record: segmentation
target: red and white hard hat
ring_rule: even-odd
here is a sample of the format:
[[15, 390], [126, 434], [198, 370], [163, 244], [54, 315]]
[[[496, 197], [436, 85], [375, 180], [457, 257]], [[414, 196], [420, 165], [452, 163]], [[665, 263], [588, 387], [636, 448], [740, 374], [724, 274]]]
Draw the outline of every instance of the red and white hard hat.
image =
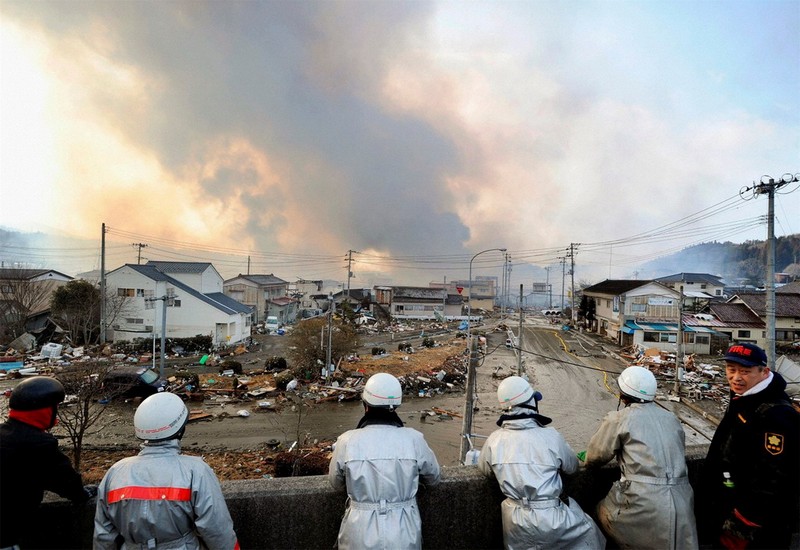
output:
[[181, 398], [173, 393], [164, 392], [152, 395], [144, 400], [137, 409], [134, 416], [134, 424], [136, 437], [143, 440], [154, 441], [169, 439], [179, 432], [184, 426], [188, 419], [188, 410]]
[[398, 407], [402, 401], [402, 389], [400, 383], [397, 378], [390, 374], [386, 373], [376, 373], [369, 378], [364, 387], [362, 395], [362, 400], [368, 405], [375, 407], [379, 407], [392, 409]]

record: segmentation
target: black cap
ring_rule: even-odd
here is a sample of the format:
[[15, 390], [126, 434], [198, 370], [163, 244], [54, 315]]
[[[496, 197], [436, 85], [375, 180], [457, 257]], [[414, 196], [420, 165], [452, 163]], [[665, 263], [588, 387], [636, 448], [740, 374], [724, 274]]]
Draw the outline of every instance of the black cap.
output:
[[13, 410], [26, 411], [35, 410], [58, 405], [65, 399], [65, 391], [63, 385], [55, 378], [43, 376], [35, 376], [26, 379], [19, 383], [13, 390], [9, 402], [9, 408]]
[[739, 343], [731, 346], [727, 351], [724, 357], [725, 361], [736, 363], [746, 367], [767, 366], [767, 356], [764, 350], [758, 346], [748, 343]]

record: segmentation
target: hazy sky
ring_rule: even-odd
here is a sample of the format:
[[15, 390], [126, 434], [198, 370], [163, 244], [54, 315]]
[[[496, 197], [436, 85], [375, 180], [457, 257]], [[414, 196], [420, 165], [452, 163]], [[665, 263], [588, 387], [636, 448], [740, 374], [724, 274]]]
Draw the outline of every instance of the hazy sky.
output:
[[[109, 225], [110, 269], [137, 259], [133, 241], [150, 244], [142, 253], [151, 259], [201, 259], [228, 252], [239, 259], [218, 261], [224, 276], [246, 271], [245, 258], [250, 253], [253, 272], [272, 272], [284, 278], [345, 278], [344, 257], [354, 249], [354, 287], [390, 278], [406, 285], [464, 276], [471, 255], [486, 248], [507, 247], [517, 275], [555, 263], [571, 243], [578, 243], [576, 262], [584, 274], [629, 278], [637, 263], [699, 241], [764, 239], [767, 198], [744, 201], [736, 193], [762, 176], [800, 173], [800, 1], [490, 1], [438, 1], [58, 2], [4, 0], [0, 5], [0, 179], [3, 227], [99, 239], [101, 222]], [[780, 235], [800, 232], [800, 193], [777, 196], [775, 232]], [[499, 264], [500, 253], [486, 253], [477, 276]], [[170, 255], [169, 247], [206, 251]], [[87, 269], [97, 266], [96, 251], [87, 254]], [[36, 258], [55, 258], [54, 253], [39, 250]]]

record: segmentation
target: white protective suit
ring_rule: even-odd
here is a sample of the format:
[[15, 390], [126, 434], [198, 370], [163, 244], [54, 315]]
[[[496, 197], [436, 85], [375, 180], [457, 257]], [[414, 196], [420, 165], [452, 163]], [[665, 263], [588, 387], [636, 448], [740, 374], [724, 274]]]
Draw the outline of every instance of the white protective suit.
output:
[[[503, 494], [507, 497], [501, 504], [504, 544], [506, 549], [604, 549], [605, 539], [599, 529], [573, 498], [566, 505], [559, 497], [562, 491], [561, 471], [570, 475], [578, 470], [578, 461], [575, 453], [556, 429], [542, 426], [533, 418], [504, 420], [501, 428], [493, 432], [482, 447], [477, 465], [485, 475], [495, 477]], [[508, 415], [526, 414], [533, 411], [514, 407]]]
[[591, 439], [586, 452], [586, 465], [603, 465], [616, 457], [621, 470], [621, 479], [613, 484], [608, 494], [597, 506], [598, 520], [605, 531], [621, 548], [642, 549], [646, 548], [691, 550], [698, 547], [694, 510], [693, 490], [689, 483], [685, 455], [685, 433], [675, 415], [653, 403], [634, 403], [620, 410], [609, 413]]
[[161, 550], [181, 549], [192, 550], [203, 548], [214, 550], [233, 550], [239, 548], [230, 515], [216, 476], [208, 465], [199, 457], [181, 455], [178, 439], [146, 444], [138, 455], [120, 460], [109, 469], [99, 486], [95, 518], [94, 549], [116, 550], [115, 538], [120, 534], [124, 539], [123, 549], [140, 549], [157, 548]]
[[336, 490], [346, 487], [350, 500], [344, 515], [338, 537], [338, 549], [420, 549], [422, 544], [420, 516], [416, 501], [419, 480], [429, 486], [438, 483], [440, 474], [438, 461], [420, 433], [414, 429], [383, 424], [374, 424], [345, 432], [337, 440], [330, 464], [329, 481]]

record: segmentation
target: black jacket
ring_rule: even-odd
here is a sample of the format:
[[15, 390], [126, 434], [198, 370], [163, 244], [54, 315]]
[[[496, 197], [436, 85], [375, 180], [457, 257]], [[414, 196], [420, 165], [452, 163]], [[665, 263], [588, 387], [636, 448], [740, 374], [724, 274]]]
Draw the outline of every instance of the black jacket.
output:
[[59, 451], [57, 441], [53, 435], [14, 419], [10, 419], [0, 426], [0, 547], [7, 547], [19, 543], [29, 529], [42, 529], [42, 525], [36, 523], [37, 509], [42, 500], [45, 489], [54, 492], [77, 503], [84, 503], [89, 499], [83, 488], [81, 477], [73, 468], [67, 457]]
[[[754, 547], [773, 547], [787, 545], [792, 532], [797, 530], [797, 508], [800, 497], [799, 464], [800, 414], [792, 407], [785, 392], [786, 383], [779, 373], [773, 373], [774, 378], [764, 390], [756, 394], [739, 397], [732, 393], [729, 407], [715, 433], [704, 466], [702, 481], [702, 494], [698, 500], [699, 515], [710, 514], [699, 521], [707, 522], [713, 529], [708, 535], [715, 539], [725, 519], [731, 517], [735, 508], [747, 521], [763, 526], [755, 530]], [[733, 486], [726, 486], [724, 472], [728, 472]]]

